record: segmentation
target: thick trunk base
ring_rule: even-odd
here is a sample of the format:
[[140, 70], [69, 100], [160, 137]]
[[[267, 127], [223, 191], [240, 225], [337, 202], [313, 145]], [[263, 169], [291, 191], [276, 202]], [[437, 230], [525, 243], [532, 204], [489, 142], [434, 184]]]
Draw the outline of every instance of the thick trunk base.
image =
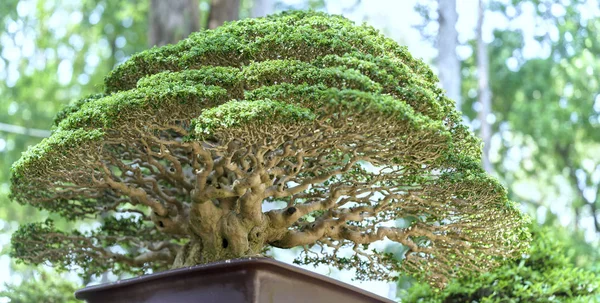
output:
[[222, 239], [220, 245], [213, 245], [207, 246], [203, 245], [202, 240], [198, 239], [189, 242], [182, 247], [178, 253], [172, 266], [172, 269], [187, 267], [221, 261], [224, 260], [251, 257], [261, 257], [260, 251], [256, 251], [248, 247], [241, 254], [239, 250], [233, 248], [226, 239]]

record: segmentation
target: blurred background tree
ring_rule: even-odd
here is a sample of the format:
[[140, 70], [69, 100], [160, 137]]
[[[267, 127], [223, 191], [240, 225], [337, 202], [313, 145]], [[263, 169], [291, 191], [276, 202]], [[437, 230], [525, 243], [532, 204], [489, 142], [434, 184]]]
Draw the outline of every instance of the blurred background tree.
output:
[[[287, 9], [315, 9], [344, 15], [358, 22], [367, 22], [408, 47], [416, 57], [422, 57], [437, 68], [441, 84], [463, 112], [465, 121], [488, 142], [485, 151], [488, 167], [509, 189], [512, 199], [519, 201], [538, 223], [549, 227], [548, 233], [557, 235], [571, 265], [582, 269], [599, 272], [600, 197], [600, 7], [596, 0], [424, 0], [182, 0], [170, 1], [148, 0], [2, 0], [0, 4], [0, 169], [0, 242], [1, 246], [0, 272], [9, 271], [12, 289], [36, 276], [41, 268], [30, 268], [14, 264], [7, 256], [10, 235], [16, 228], [16, 222], [41, 221], [50, 215], [63, 228], [89, 228], [99, 223], [91, 221], [78, 227], [46, 213], [8, 201], [9, 168], [25, 149], [48, 135], [53, 116], [61, 107], [82, 96], [102, 91], [102, 78], [116, 65], [124, 61], [132, 54], [151, 47], [176, 42], [194, 31], [215, 27], [228, 20], [261, 16]], [[91, 277], [78, 283], [96, 283], [118, 279], [108, 273], [100, 277]], [[364, 287], [385, 296], [386, 288], [365, 283]], [[413, 284], [409, 279], [398, 282], [399, 289], [407, 289]], [[390, 251], [401, 252], [403, 248], [389, 247]], [[565, 225], [566, 231], [552, 228]]]
[[73, 294], [80, 286], [55, 274], [42, 271], [33, 277], [19, 284], [10, 284], [6, 285], [6, 289], [0, 292], [0, 297], [4, 297], [12, 303], [76, 303], [81, 301], [75, 299]]

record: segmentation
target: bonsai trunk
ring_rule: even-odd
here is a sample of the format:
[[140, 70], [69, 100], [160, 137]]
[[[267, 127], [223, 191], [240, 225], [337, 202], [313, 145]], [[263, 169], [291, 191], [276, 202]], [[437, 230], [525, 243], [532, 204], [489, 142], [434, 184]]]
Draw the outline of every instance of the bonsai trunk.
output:
[[268, 228], [269, 218], [260, 212], [260, 220], [254, 220], [230, 205], [226, 205], [229, 201], [219, 201], [219, 206], [209, 201], [195, 205], [190, 209], [187, 227], [187, 232], [190, 236], [190, 241], [179, 250], [172, 267], [177, 268], [191, 266], [224, 260], [254, 256], [259, 256], [266, 245], [268, 232], [272, 228]]

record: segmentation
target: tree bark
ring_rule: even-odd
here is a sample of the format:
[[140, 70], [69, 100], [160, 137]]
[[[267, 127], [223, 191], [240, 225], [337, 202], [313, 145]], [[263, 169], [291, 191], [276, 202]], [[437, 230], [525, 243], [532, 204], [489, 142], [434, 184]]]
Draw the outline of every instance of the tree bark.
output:
[[598, 199], [598, 194], [600, 194], [600, 188], [599, 186], [597, 190], [596, 201], [588, 201], [589, 206], [590, 205], [592, 216], [593, 216], [594, 226], [597, 233], [600, 233], [600, 221], [598, 217], [599, 215], [600, 217], [600, 213], [598, 209], [597, 202], [599, 198]]
[[576, 174], [577, 168], [573, 160], [573, 147], [569, 145], [562, 148], [558, 146], [555, 148], [562, 157], [565, 165], [569, 171], [569, 178], [571, 185], [575, 188], [582, 205], [573, 205], [574, 213], [574, 229], [577, 230], [581, 227], [579, 223], [581, 219], [581, 212], [584, 205], [589, 205], [594, 224], [595, 231], [600, 234], [600, 221], [598, 217], [599, 213], [598, 212], [597, 202], [600, 197], [600, 185], [597, 189], [597, 193], [595, 201], [589, 201], [584, 194], [584, 189], [580, 185]]
[[456, 29], [456, 24], [458, 19], [458, 15], [456, 9], [456, 0], [438, 0], [439, 30], [437, 40], [438, 53], [437, 62], [439, 73], [440, 82], [443, 89], [446, 90], [448, 97], [456, 102], [457, 110], [461, 111], [461, 79], [460, 62], [457, 55], [456, 49], [458, 45], [458, 33]]
[[482, 160], [484, 169], [488, 172], [492, 172], [493, 168], [489, 160], [489, 155], [491, 139], [491, 126], [487, 119], [491, 111], [491, 92], [489, 86], [489, 61], [487, 45], [483, 40], [484, 5], [483, 0], [479, 0], [479, 6], [477, 28], [477, 59], [478, 81], [478, 100], [481, 106], [478, 116], [480, 123], [480, 135], [483, 141], [483, 151]]
[[161, 0], [151, 0], [149, 15], [149, 23], [150, 21], [148, 40], [150, 46], [161, 46], [175, 43], [185, 38], [191, 33], [199, 30], [200, 26], [199, 17], [199, 4], [198, 0], [171, 0], [167, 1]]
[[240, 0], [212, 0], [208, 20], [208, 25], [209, 29], [213, 29], [217, 27], [222, 25], [224, 22], [229, 21], [237, 20], [239, 17]]
[[254, 1], [251, 13], [251, 17], [254, 18], [259, 17], [263, 17], [273, 13], [273, 11], [275, 4], [275, 0], [254, 0]]

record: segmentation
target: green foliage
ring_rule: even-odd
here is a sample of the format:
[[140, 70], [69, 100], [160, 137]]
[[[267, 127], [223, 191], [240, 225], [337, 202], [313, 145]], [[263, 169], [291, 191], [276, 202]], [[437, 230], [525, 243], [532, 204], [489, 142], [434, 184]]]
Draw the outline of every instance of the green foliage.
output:
[[75, 298], [74, 293], [78, 288], [78, 286], [65, 280], [61, 277], [57, 275], [42, 271], [39, 278], [33, 278], [24, 280], [23, 282], [17, 285], [9, 284], [5, 285], [6, 289], [0, 292], [0, 298], [8, 299], [10, 303], [30, 303], [34, 302], [39, 303], [74, 303], [81, 302]]
[[566, 252], [567, 248], [551, 228], [533, 227], [533, 239], [530, 251], [521, 258], [489, 272], [471, 276], [453, 281], [442, 291], [434, 289], [425, 284], [416, 284], [407, 291], [402, 297], [402, 302], [502, 302], [597, 302], [600, 298], [600, 278], [593, 272], [575, 267], [570, 261], [570, 257]]
[[53, 221], [49, 219], [42, 223], [33, 223], [21, 225], [19, 229], [12, 235], [10, 256], [19, 259], [25, 259], [32, 263], [39, 264], [51, 259], [53, 264], [58, 270], [71, 271], [77, 268], [84, 268], [86, 275], [102, 274], [110, 270], [117, 275], [125, 272], [139, 275], [170, 265], [159, 262], [151, 262], [136, 264], [129, 262], [108, 250], [101, 253], [93, 249], [97, 246], [113, 249], [130, 249], [133, 243], [141, 241], [156, 241], [162, 239], [162, 235], [152, 226], [135, 217], [118, 219], [110, 217], [105, 219], [101, 227], [91, 232], [80, 232], [76, 230], [69, 233], [56, 229]]
[[193, 34], [186, 40], [178, 44], [154, 49], [134, 55], [131, 59], [110, 73], [105, 80], [107, 92], [133, 88], [140, 78], [166, 70], [175, 71], [198, 68], [205, 65], [220, 66], [240, 66], [253, 61], [263, 61], [277, 59], [293, 59], [309, 61], [323, 55], [359, 52], [374, 56], [389, 55], [399, 59], [416, 73], [424, 77], [426, 81], [434, 83], [438, 80], [431, 71], [422, 61], [414, 59], [405, 48], [386, 38], [370, 26], [356, 26], [350, 21], [340, 16], [330, 16], [321, 13], [307, 12], [296, 12], [263, 18], [243, 20], [226, 24], [214, 30]]
[[195, 131], [193, 135], [208, 136], [222, 129], [238, 127], [242, 127], [247, 124], [259, 124], [264, 125], [268, 123], [287, 124], [294, 124], [302, 122], [308, 122], [314, 120], [315, 116], [309, 109], [279, 102], [270, 100], [258, 100], [254, 101], [249, 101], [229, 102], [205, 111], [196, 119], [192, 120], [192, 127]]
[[56, 128], [61, 121], [71, 114], [77, 112], [85, 103], [102, 98], [105, 95], [101, 94], [93, 94], [85, 98], [81, 99], [80, 99], [66, 106], [58, 112], [55, 116], [53, 122], [53, 124]]

